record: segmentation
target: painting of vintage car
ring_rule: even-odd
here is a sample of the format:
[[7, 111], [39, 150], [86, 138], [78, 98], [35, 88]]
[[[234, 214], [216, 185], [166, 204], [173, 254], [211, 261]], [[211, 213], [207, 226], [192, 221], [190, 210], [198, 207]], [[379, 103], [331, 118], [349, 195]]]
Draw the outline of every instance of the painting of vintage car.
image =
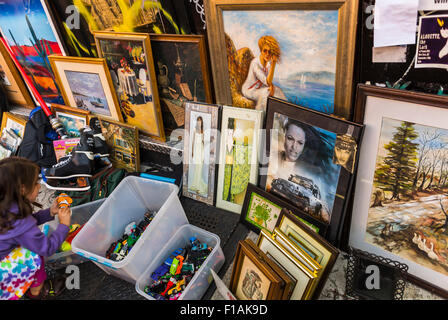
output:
[[288, 180], [277, 178], [272, 181], [271, 191], [292, 202], [298, 207], [308, 213], [314, 216], [320, 216], [323, 208], [320, 191], [317, 185], [312, 180], [302, 176], [296, 175], [291, 175]]

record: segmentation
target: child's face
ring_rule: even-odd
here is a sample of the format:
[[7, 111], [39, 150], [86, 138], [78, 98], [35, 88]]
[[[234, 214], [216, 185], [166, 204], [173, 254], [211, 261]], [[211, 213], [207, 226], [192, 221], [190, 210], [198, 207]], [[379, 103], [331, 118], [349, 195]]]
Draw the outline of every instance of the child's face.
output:
[[31, 192], [26, 195], [26, 197], [31, 203], [35, 202], [39, 193], [41, 185], [39, 181], [40, 180], [37, 180]]

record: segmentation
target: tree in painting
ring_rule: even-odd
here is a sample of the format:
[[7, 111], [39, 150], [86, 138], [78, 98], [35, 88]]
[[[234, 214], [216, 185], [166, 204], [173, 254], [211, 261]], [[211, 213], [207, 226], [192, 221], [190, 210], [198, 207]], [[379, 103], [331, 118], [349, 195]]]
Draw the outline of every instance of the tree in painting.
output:
[[446, 275], [448, 274], [448, 130], [407, 122], [384, 118], [381, 133], [367, 226], [366, 241], [402, 257]]

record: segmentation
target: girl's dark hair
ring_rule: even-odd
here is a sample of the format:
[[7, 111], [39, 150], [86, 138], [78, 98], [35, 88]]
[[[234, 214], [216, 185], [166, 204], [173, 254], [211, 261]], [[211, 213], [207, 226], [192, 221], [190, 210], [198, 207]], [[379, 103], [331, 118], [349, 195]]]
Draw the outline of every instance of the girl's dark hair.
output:
[[[32, 205], [40, 205], [30, 202], [26, 197], [26, 195], [32, 192], [37, 182], [39, 171], [39, 166], [35, 163], [25, 158], [17, 157], [10, 157], [0, 161], [0, 234], [12, 229], [12, 225], [16, 220], [23, 219], [32, 214], [33, 209]], [[10, 212], [10, 208], [15, 203], [18, 207], [18, 212], [14, 213]]]
[[299, 159], [312, 165], [317, 166], [322, 168], [326, 168], [333, 156], [334, 147], [329, 136], [318, 130], [314, 127], [304, 123], [296, 121], [292, 119], [288, 119], [284, 127], [285, 134], [291, 125], [297, 126], [303, 130], [305, 134], [305, 143], [302, 154], [301, 154]]
[[199, 118], [201, 121], [201, 123], [200, 132], [203, 133], [203, 126], [204, 126], [203, 122], [203, 118], [200, 116], [197, 118], [196, 127], [198, 123]]

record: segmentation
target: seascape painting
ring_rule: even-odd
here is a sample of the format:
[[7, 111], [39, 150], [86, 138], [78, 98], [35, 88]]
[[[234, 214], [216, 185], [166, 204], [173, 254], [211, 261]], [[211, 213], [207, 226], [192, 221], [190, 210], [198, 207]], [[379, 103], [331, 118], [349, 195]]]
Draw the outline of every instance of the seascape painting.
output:
[[228, 11], [224, 10], [223, 15], [229, 70], [231, 94], [234, 106], [262, 110], [266, 110], [266, 100], [268, 96], [273, 96], [290, 102], [299, 105], [330, 114], [334, 112], [336, 59], [337, 55], [338, 10], [323, 11], [281, 10]]
[[51, 68], [48, 56], [52, 54], [59, 55], [63, 55], [63, 52], [53, 31], [40, 0], [17, 1], [13, 0], [4, 0], [0, 5], [0, 28], [3, 35], [9, 44], [16, 57], [38, 91], [41, 95], [45, 102], [63, 104], [63, 100], [55, 81], [54, 75]]
[[367, 223], [365, 241], [387, 251], [448, 276], [448, 130], [383, 117], [374, 177]]
[[89, 111], [93, 113], [107, 116], [111, 116], [110, 108], [107, 102], [107, 99], [99, 75], [95, 73], [91, 73], [65, 70], [65, 76], [68, 82], [74, 99], [78, 108]]

